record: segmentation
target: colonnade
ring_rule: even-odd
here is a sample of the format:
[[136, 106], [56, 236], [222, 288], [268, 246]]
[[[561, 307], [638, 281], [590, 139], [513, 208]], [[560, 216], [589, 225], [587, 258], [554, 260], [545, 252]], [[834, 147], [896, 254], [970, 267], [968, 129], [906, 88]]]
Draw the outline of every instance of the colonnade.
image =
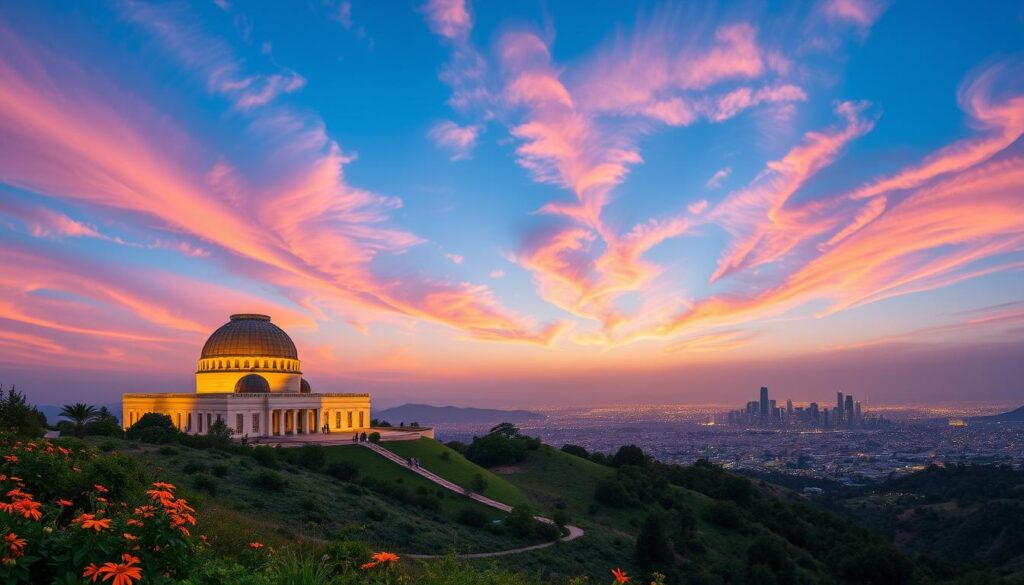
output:
[[323, 425], [321, 413], [321, 409], [272, 409], [269, 418], [270, 425], [269, 435], [315, 434], [321, 431]]

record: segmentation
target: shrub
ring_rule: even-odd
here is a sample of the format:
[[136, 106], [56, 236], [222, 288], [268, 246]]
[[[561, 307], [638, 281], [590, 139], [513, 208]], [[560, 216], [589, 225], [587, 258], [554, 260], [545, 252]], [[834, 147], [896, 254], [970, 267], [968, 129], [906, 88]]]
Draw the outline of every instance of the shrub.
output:
[[635, 559], [638, 565], [646, 569], [662, 568], [673, 560], [674, 555], [665, 525], [660, 514], [652, 512], [647, 515], [636, 540]]
[[295, 454], [294, 461], [299, 465], [307, 469], [316, 470], [322, 469], [326, 461], [326, 453], [323, 446], [316, 444], [305, 444], [298, 448]]
[[196, 461], [188, 461], [183, 467], [183, 471], [188, 474], [194, 474], [202, 471], [206, 471], [207, 467], [205, 463], [200, 462]]
[[537, 522], [534, 518], [534, 511], [529, 506], [523, 505], [516, 505], [506, 518], [505, 524], [511, 534], [523, 538], [527, 538], [532, 537], [535, 533], [535, 526]]
[[[113, 455], [99, 455], [97, 451], [78, 442], [20, 441], [8, 433], [0, 433], [0, 451], [6, 454], [0, 466], [0, 494], [6, 511], [0, 512], [6, 536], [20, 543], [16, 546], [5, 543], [5, 560], [0, 566], [0, 583], [79, 583], [92, 570], [103, 567], [105, 563], [121, 565], [122, 569], [141, 572], [144, 578], [177, 581], [188, 577], [193, 565], [194, 542], [188, 529], [196, 523], [194, 510], [174, 493], [174, 485], [153, 481], [137, 461]], [[127, 546], [125, 534], [131, 535], [131, 549]], [[109, 570], [99, 576], [108, 580]]]
[[552, 520], [560, 529], [565, 527], [569, 523], [570, 519], [567, 513], [563, 510], [560, 509], [555, 511], [552, 515]]
[[366, 516], [372, 520], [377, 521], [382, 521], [386, 519], [388, 515], [387, 511], [377, 507], [372, 507], [366, 511]]
[[481, 528], [489, 521], [487, 517], [483, 512], [476, 508], [465, 508], [460, 510], [456, 517], [456, 521], [467, 526]]
[[744, 524], [744, 519], [741, 510], [734, 503], [726, 501], [715, 501], [708, 510], [708, 520], [713, 523], [727, 529], [738, 530], [742, 528]]
[[268, 446], [256, 446], [251, 451], [251, 455], [256, 462], [261, 465], [270, 469], [278, 469], [279, 466], [277, 450]]
[[126, 437], [131, 440], [137, 440], [143, 442], [156, 444], [159, 443], [165, 443], [173, 441], [178, 432], [170, 416], [164, 414], [154, 413], [146, 413], [133, 425], [126, 432]]
[[344, 481], [353, 481], [357, 479], [359, 475], [359, 469], [356, 465], [349, 461], [334, 461], [327, 466], [326, 473], [335, 478]]
[[216, 464], [211, 466], [210, 471], [214, 476], [219, 477], [224, 477], [227, 473], [229, 469], [227, 465], [223, 464]]
[[157, 449], [157, 454], [168, 456], [173, 456], [178, 454], [178, 450], [171, 446], [163, 446]]
[[379, 432], [373, 431], [375, 432], [371, 432], [368, 436], [368, 440], [373, 443], [378, 443], [380, 442], [380, 438], [381, 436]]
[[259, 470], [252, 477], [252, 482], [255, 486], [274, 491], [279, 491], [283, 490], [287, 483], [285, 479], [280, 473], [269, 470]]
[[215, 496], [218, 489], [218, 480], [214, 477], [205, 473], [197, 473], [193, 479], [193, 486], [198, 490], [203, 491], [211, 495]]

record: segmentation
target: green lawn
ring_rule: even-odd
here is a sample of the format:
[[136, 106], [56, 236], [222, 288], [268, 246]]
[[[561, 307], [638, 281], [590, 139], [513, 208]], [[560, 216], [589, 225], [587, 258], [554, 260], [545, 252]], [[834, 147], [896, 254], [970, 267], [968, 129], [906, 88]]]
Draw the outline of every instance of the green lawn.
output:
[[464, 488], [470, 487], [473, 477], [477, 474], [481, 475], [488, 484], [482, 495], [510, 505], [524, 503], [532, 505], [531, 499], [519, 488], [500, 476], [467, 460], [463, 455], [432, 439], [421, 438], [414, 441], [390, 441], [380, 442], [381, 446], [406, 459], [413, 457], [418, 459], [422, 467]]

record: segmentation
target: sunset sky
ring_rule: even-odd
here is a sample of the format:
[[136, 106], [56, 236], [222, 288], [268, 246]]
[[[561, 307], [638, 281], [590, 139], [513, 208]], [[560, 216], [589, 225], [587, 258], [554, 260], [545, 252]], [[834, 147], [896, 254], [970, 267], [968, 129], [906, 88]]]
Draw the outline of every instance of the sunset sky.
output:
[[878, 402], [1024, 399], [1024, 7], [1021, 2], [928, 3], [857, 0], [781, 3], [480, 2], [216, 1], [204, 2], [18, 2], [5, 5], [0, 21], [0, 385], [15, 383], [37, 403], [116, 402], [125, 391], [190, 391], [201, 344], [232, 312], [266, 312], [293, 337], [314, 391], [371, 391], [380, 406], [408, 401], [503, 406], [648, 402], [743, 403], [764, 383], [779, 398], [830, 400], [838, 389]]

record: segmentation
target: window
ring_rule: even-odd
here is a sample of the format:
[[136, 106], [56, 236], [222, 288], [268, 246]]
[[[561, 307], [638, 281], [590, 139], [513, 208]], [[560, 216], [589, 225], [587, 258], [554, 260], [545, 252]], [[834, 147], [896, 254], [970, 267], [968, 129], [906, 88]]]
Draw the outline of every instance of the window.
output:
[[240, 360], [236, 359], [234, 361], [234, 367], [235, 369], [239, 368], [239, 361]]
[[268, 368], [268, 360], [264, 360], [263, 363], [263, 368]]
[[272, 365], [273, 369], [277, 369], [278, 367], [278, 365], [277, 360], [273, 360]]
[[244, 368], [249, 368], [250, 366], [249, 360], [245, 360], [244, 363]]
[[364, 416], [364, 412], [360, 410], [359, 415], [359, 427], [362, 428], [365, 426]]
[[180, 412], [176, 413], [177, 425], [176, 425], [179, 430], [183, 429], [182, 428], [182, 415]]
[[353, 412], [349, 411], [347, 414], [347, 426], [351, 428], [351, 427], [355, 426], [353, 424]]
[[202, 413], [198, 413], [198, 432], [201, 433], [203, 432], [203, 418]]
[[206, 423], [208, 431], [209, 429], [212, 425], [212, 414], [210, 413], [206, 413]]
[[341, 411], [336, 411], [335, 414], [335, 427], [337, 428], [341, 428], [342, 424], [341, 415]]
[[240, 434], [244, 432], [244, 415], [239, 412], [236, 416], [236, 432]]
[[192, 413], [187, 413], [186, 418], [186, 431], [191, 431], [192, 429]]
[[260, 431], [260, 414], [255, 412], [252, 416], [252, 432], [257, 435]]

